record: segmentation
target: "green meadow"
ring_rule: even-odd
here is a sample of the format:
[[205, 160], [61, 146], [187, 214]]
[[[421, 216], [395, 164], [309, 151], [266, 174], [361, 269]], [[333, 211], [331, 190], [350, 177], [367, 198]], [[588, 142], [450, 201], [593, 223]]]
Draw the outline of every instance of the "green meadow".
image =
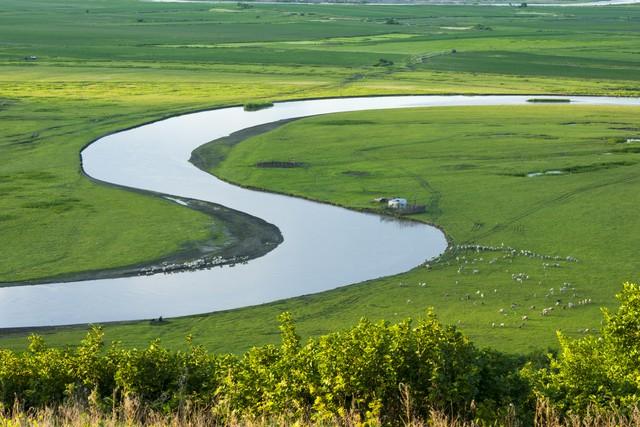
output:
[[[305, 119], [243, 142], [232, 148], [211, 172], [231, 182], [314, 199], [361, 210], [386, 211], [373, 198], [403, 196], [411, 202], [427, 206], [427, 212], [409, 218], [440, 226], [452, 241], [452, 250], [440, 259], [402, 275], [370, 282], [367, 286], [343, 291], [352, 297], [351, 312], [387, 319], [414, 315], [431, 305], [446, 323], [457, 324], [478, 342], [505, 350], [532, 349], [553, 345], [557, 329], [573, 336], [598, 330], [600, 307], [611, 307], [622, 282], [639, 280], [634, 254], [639, 242], [640, 223], [636, 220], [634, 195], [640, 187], [640, 159], [638, 107], [566, 106], [547, 106], [436, 108], [349, 113]], [[305, 165], [299, 168], [260, 168], [255, 165], [267, 161], [295, 161]], [[203, 149], [216, 151], [215, 143]]]
[[[188, 333], [208, 347], [223, 350], [244, 348], [255, 342], [277, 341], [276, 314], [287, 309], [295, 314], [300, 332], [306, 337], [345, 327], [360, 317], [393, 320], [419, 316], [428, 307], [434, 307], [443, 322], [457, 325], [477, 343], [510, 352], [532, 351], [556, 345], [555, 330], [562, 330], [567, 336], [581, 336], [599, 329], [600, 307], [614, 307], [614, 295], [624, 280], [639, 280], [633, 253], [638, 244], [638, 223], [634, 219], [634, 194], [640, 184], [640, 150], [632, 140], [640, 133], [637, 123], [639, 107], [533, 105], [515, 107], [458, 107], [347, 113], [300, 120], [242, 142], [221, 152], [214, 142], [200, 150], [201, 159], [214, 158], [212, 172], [232, 182], [339, 204], [361, 210], [384, 210], [371, 199], [380, 196], [403, 196], [427, 207], [427, 212], [410, 218], [441, 226], [452, 242], [452, 250], [440, 259], [401, 274], [323, 293], [236, 311], [174, 319], [160, 325], [144, 322], [107, 326], [107, 336], [138, 344], [157, 336], [177, 346]], [[50, 342], [71, 342], [82, 333], [82, 328], [62, 328], [44, 332]], [[301, 168], [260, 168], [255, 165], [265, 161], [296, 161], [306, 165]], [[20, 342], [20, 333], [4, 341], [15, 346]]]
[[[182, 208], [164, 200], [91, 182], [80, 171], [79, 150], [101, 135], [166, 116], [206, 108], [300, 98], [389, 94], [475, 94], [488, 93], [640, 95], [639, 8], [635, 6], [608, 8], [544, 8], [324, 5], [161, 4], [128, 0], [55, 1], [5, 0], [0, 6], [0, 256], [0, 283], [17, 284], [151, 262], [211, 240], [222, 246], [228, 243], [225, 220]], [[555, 135], [533, 160], [495, 158], [491, 152], [451, 165], [450, 175], [428, 163], [401, 164], [414, 178], [381, 179], [386, 166], [374, 160], [380, 153], [399, 152], [395, 144], [407, 137], [403, 150], [422, 150], [411, 135], [421, 135], [414, 125], [398, 125], [404, 118], [395, 112], [387, 125], [379, 113], [370, 125], [325, 125], [336, 135], [361, 135], [364, 128], [403, 134], [390, 135], [359, 160], [370, 164], [316, 165], [281, 176], [261, 177], [249, 165], [229, 173], [232, 156], [216, 172], [249, 184], [262, 178], [274, 190], [305, 195], [358, 208], [369, 208], [370, 195], [392, 190], [427, 202], [432, 209], [416, 219], [441, 224], [456, 243], [477, 242], [506, 245], [550, 255], [575, 256], [579, 261], [541, 271], [541, 262], [525, 257], [501, 258], [505, 253], [460, 254], [462, 261], [483, 263], [478, 275], [457, 274], [454, 259], [399, 276], [266, 306], [212, 315], [175, 319], [159, 327], [142, 323], [109, 326], [107, 337], [135, 346], [157, 336], [176, 347], [190, 331], [212, 349], [235, 351], [277, 339], [275, 316], [286, 308], [295, 313], [302, 333], [311, 336], [348, 325], [364, 314], [374, 318], [402, 318], [432, 304], [445, 321], [459, 323], [480, 342], [515, 351], [553, 344], [553, 330], [559, 326], [571, 332], [596, 327], [598, 306], [611, 304], [615, 287], [633, 275], [628, 214], [623, 190], [634, 184], [617, 175], [634, 172], [634, 148], [612, 143], [612, 155], [578, 150], [584, 158], [560, 157], [551, 165], [548, 150], [555, 141], [572, 153], [580, 137], [594, 131], [614, 140], [626, 132], [605, 128], [617, 120], [627, 124], [610, 126], [634, 128], [632, 113], [568, 108], [562, 115], [585, 114], [583, 118], [561, 120], [594, 123], [563, 126], [542, 114], [559, 107], [542, 106], [536, 114], [535, 129], [507, 113], [501, 124], [531, 135]], [[592, 304], [531, 321], [519, 328], [525, 307], [536, 306], [535, 312], [556, 301], [545, 294], [565, 281], [575, 283], [577, 297], [591, 298]], [[481, 110], [473, 110], [478, 122], [463, 126], [469, 134], [483, 130], [492, 143], [512, 141], [515, 153], [537, 138], [497, 136]], [[274, 145], [271, 157], [339, 156], [341, 152], [317, 154], [312, 147]], [[517, 174], [576, 167], [587, 167], [579, 173], [528, 179]], [[57, 330], [51, 338], [58, 345], [75, 342], [84, 328]], [[274, 135], [309, 127], [323, 139], [323, 124], [310, 120], [279, 129]], [[432, 124], [433, 139], [452, 139], [451, 126]], [[2, 333], [1, 345], [21, 346], [24, 334]], [[517, 196], [491, 200], [479, 190], [500, 194], [507, 183]], [[606, 215], [588, 198], [611, 194]], [[527, 273], [532, 277], [517, 289], [510, 274]], [[548, 204], [562, 205], [571, 192], [572, 209], [551, 209]], [[341, 172], [371, 168], [368, 176], [352, 176]], [[576, 219], [576, 215], [600, 225], [592, 230]], [[606, 229], [619, 234], [621, 238], [604, 240]], [[239, 145], [232, 154], [259, 141], [266, 136]], [[344, 150], [362, 150], [355, 138]], [[467, 178], [475, 194], [458, 187]], [[441, 156], [455, 156], [434, 142]], [[484, 150], [460, 139], [466, 149]], [[489, 328], [491, 323], [505, 323], [504, 328]], [[444, 121], [454, 111], [440, 112]], [[496, 315], [498, 306], [508, 313]]]

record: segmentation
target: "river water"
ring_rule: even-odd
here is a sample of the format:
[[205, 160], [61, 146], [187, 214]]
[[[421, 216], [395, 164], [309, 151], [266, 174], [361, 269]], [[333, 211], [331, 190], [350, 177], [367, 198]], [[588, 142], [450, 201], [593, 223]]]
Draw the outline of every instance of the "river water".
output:
[[[224, 182], [198, 169], [188, 162], [191, 152], [200, 145], [245, 128], [284, 119], [331, 113], [373, 109], [450, 106], [512, 105], [525, 104], [529, 96], [397, 96], [383, 97], [328, 99], [278, 103], [272, 108], [255, 112], [244, 112], [241, 106], [182, 115], [100, 138], [82, 152], [83, 168], [90, 177], [110, 183], [213, 202], [254, 215], [278, 226], [284, 237], [284, 242], [268, 254], [244, 264], [191, 272], [65, 283], [0, 288], [0, 327], [41, 326], [178, 316], [237, 308], [331, 289], [353, 283], [406, 271], [442, 253], [448, 244], [441, 230], [426, 225], [389, 219], [295, 198], [244, 189]], [[640, 99], [623, 98], [570, 97], [574, 104], [640, 105]]]

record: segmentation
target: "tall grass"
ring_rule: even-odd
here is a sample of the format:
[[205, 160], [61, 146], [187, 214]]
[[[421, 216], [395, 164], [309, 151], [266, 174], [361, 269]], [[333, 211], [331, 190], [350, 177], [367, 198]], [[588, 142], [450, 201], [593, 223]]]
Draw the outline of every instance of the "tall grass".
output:
[[[83, 427], [88, 426], [118, 427], [122, 426], [169, 427], [185, 426], [192, 427], [219, 426], [290, 426], [319, 427], [339, 425], [347, 427], [369, 425], [383, 425], [381, 420], [369, 421], [365, 424], [356, 413], [352, 412], [331, 420], [317, 422], [306, 419], [294, 418], [286, 415], [263, 417], [236, 417], [229, 413], [227, 417], [218, 416], [220, 408], [194, 407], [187, 405], [181, 410], [168, 414], [144, 407], [137, 399], [127, 398], [120, 405], [113, 408], [110, 412], [100, 411], [77, 402], [30, 411], [23, 411], [18, 404], [0, 413], [0, 425], [8, 427], [29, 426], [38, 426], [42, 427], [55, 426]], [[545, 400], [538, 399], [533, 426], [538, 427], [633, 427], [640, 426], [640, 408], [636, 407], [627, 416], [614, 411], [589, 413], [583, 416], [573, 415], [562, 415]], [[487, 424], [448, 415], [444, 412], [436, 409], [430, 411], [427, 419], [413, 417], [408, 408], [407, 417], [395, 421], [393, 425], [412, 427], [476, 427]], [[518, 427], [523, 425], [517, 418], [514, 410], [507, 408], [506, 414], [503, 418], [495, 420], [492, 425], [508, 427]], [[409, 408], [412, 402], [407, 402]]]

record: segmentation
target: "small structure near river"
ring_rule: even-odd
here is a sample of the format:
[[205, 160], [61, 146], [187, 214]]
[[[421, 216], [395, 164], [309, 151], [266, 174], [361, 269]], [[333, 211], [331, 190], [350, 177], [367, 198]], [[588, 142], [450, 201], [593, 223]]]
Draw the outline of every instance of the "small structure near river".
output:
[[385, 210], [392, 211], [397, 214], [402, 215], [409, 214], [422, 213], [426, 212], [426, 205], [410, 204], [408, 203], [407, 199], [398, 197], [378, 197], [372, 200], [377, 203], [386, 205]]
[[392, 198], [394, 199], [390, 199], [387, 203], [389, 208], [394, 209], [400, 210], [405, 209], [408, 205], [407, 200], [403, 198]]

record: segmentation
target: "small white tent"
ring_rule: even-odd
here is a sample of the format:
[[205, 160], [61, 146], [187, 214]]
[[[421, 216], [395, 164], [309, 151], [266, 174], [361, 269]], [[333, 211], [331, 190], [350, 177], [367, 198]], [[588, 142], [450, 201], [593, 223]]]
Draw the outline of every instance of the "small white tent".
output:
[[388, 207], [394, 209], [405, 209], [407, 206], [407, 200], [402, 198], [395, 198], [388, 201]]

